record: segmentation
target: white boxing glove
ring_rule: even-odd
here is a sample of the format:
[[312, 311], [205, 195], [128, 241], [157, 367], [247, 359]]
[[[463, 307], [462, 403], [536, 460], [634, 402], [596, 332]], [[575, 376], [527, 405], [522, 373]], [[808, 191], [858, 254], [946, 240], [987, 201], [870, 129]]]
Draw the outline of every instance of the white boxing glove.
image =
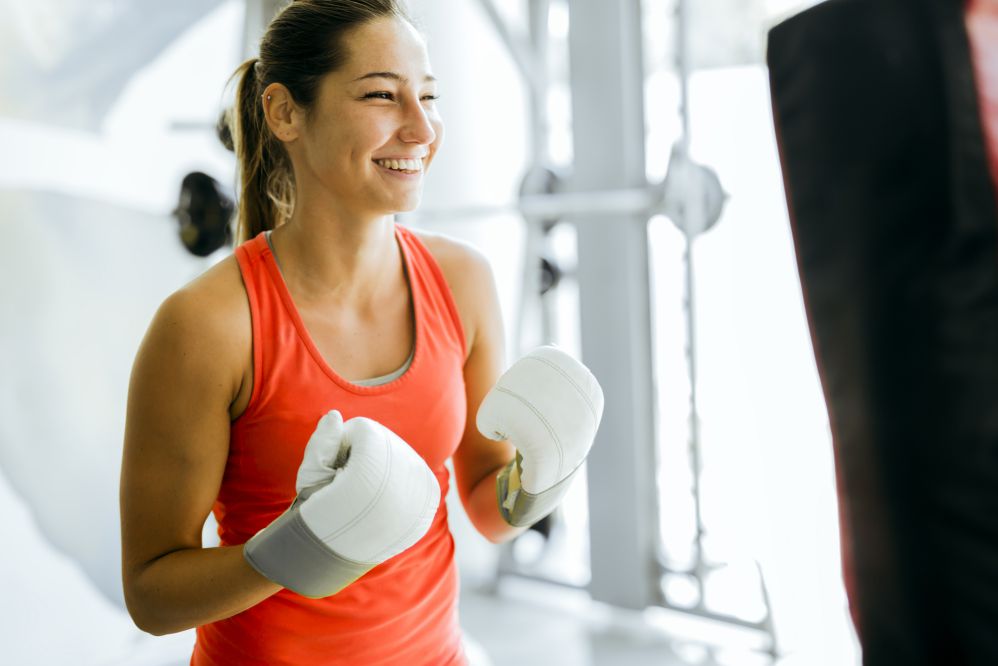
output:
[[243, 552], [248, 562], [265, 577], [306, 597], [317, 598], [335, 594], [380, 563], [404, 551], [423, 537], [430, 527], [440, 501], [440, 484], [423, 459], [404, 440], [376, 421], [359, 416], [344, 422], [338, 410], [322, 416], [306, 447], [296, 481], [297, 499], [287, 511], [248, 541]]
[[604, 399], [600, 385], [588, 368], [557, 347], [543, 346], [530, 352], [511, 366], [500, 378], [481, 403], [476, 420], [478, 429], [484, 436], [498, 440], [508, 439], [517, 449], [517, 456], [497, 477], [497, 497], [504, 520], [514, 526], [531, 525], [552, 511], [561, 500], [575, 474], [589, 453], [602, 417]]

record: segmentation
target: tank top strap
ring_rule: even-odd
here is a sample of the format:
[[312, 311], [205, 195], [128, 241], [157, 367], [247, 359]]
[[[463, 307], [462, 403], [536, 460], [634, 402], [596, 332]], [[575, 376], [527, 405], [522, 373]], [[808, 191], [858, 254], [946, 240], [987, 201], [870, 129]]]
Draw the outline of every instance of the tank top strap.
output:
[[250, 307], [253, 345], [253, 388], [248, 404], [248, 409], [257, 404], [259, 395], [268, 377], [276, 355], [281, 348], [280, 342], [294, 342], [297, 336], [292, 325], [283, 314], [283, 306], [280, 295], [269, 273], [267, 262], [274, 262], [275, 258], [270, 251], [265, 234], [263, 231], [255, 237], [236, 247], [235, 252]]
[[409, 276], [411, 289], [420, 290], [426, 321], [430, 322], [435, 336], [442, 336], [460, 356], [462, 366], [467, 354], [465, 333], [453, 295], [440, 266], [427, 247], [412, 230], [396, 222], [397, 235], [409, 259], [413, 275]]

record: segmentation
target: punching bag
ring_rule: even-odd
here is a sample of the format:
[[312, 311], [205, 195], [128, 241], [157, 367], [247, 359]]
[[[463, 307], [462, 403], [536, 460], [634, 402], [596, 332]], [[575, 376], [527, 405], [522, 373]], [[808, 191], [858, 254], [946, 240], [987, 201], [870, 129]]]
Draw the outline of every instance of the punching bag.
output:
[[986, 110], [987, 89], [994, 95], [995, 47], [968, 42], [976, 16], [958, 0], [828, 0], [780, 24], [769, 33], [768, 60], [775, 125], [804, 300], [833, 435], [846, 589], [866, 666], [998, 664], [998, 199], [989, 164], [989, 139], [998, 129]]

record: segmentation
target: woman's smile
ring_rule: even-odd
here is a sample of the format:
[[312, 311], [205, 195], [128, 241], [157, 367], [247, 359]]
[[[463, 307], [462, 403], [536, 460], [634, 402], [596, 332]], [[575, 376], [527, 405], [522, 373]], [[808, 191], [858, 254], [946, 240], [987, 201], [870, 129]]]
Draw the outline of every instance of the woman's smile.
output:
[[[386, 173], [392, 177], [408, 181], [419, 181], [422, 176], [423, 172], [421, 163], [418, 164], [419, 169], [411, 169], [393, 168], [385, 165], [386, 161], [374, 161], [379, 171]], [[400, 166], [400, 167], [405, 165], [399, 165], [399, 161], [388, 161]]]

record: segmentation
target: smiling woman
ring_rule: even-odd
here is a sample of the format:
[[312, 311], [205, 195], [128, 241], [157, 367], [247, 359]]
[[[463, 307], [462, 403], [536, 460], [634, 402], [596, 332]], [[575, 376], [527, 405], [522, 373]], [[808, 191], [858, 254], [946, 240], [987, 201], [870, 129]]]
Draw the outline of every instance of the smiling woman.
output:
[[[295, 171], [295, 196], [300, 200], [299, 210], [326, 209], [330, 204], [347, 215], [379, 216], [413, 209], [419, 204], [420, 180], [410, 175], [427, 170], [442, 139], [443, 125], [434, 105], [435, 85], [422, 39], [407, 20], [385, 19], [357, 27], [345, 43], [346, 66], [327, 75], [317, 87], [315, 103], [311, 109], [302, 108], [292, 90], [283, 83], [264, 80], [262, 111], [274, 135], [280, 139], [292, 162], [305, 168]], [[410, 169], [409, 177], [399, 179], [398, 160], [420, 161], [420, 169]], [[397, 63], [393, 69], [381, 71], [385, 62]]]
[[[497, 477], [515, 478], [513, 445], [478, 433], [475, 414], [503, 369], [503, 326], [492, 272], [481, 253], [458, 241], [405, 228], [392, 217], [419, 205], [424, 178], [442, 141], [443, 124], [435, 107], [437, 88], [423, 39], [401, 4], [392, 0], [295, 0], [277, 14], [260, 43], [260, 55], [238, 67], [238, 106], [228, 117], [239, 169], [238, 243], [235, 253], [166, 299], [160, 307], [136, 356], [129, 392], [121, 484], [123, 579], [127, 606], [138, 627], [158, 635], [198, 627], [192, 664], [423, 664], [437, 666], [466, 664], [457, 612], [457, 571], [445, 500], [451, 479], [444, 461], [453, 456], [457, 492], [473, 525], [485, 538], [498, 543], [524, 531], [507, 520], [497, 498]], [[210, 511], [219, 524], [220, 547], [202, 548], [201, 529]], [[582, 437], [577, 448], [583, 456], [592, 440]], [[576, 362], [556, 355], [552, 367]]]
[[[353, 3], [319, 3], [309, 12], [310, 2], [284, 12], [275, 20], [261, 42], [259, 59], [250, 59], [239, 68], [238, 117], [233, 119], [240, 147], [241, 177], [240, 240], [248, 240], [267, 227], [268, 220], [280, 227], [300, 200], [299, 211], [313, 206], [324, 208], [323, 198], [353, 209], [360, 203], [374, 216], [413, 209], [418, 204], [420, 189], [385, 189], [385, 182], [373, 179], [393, 165], [377, 165], [378, 160], [418, 159], [425, 173], [442, 139], [443, 123], [435, 109], [436, 79], [431, 73], [424, 42], [401, 6], [396, 3], [357, 2]], [[358, 14], [356, 24], [342, 20], [350, 4]], [[379, 209], [370, 210], [376, 201], [384, 201]]]

